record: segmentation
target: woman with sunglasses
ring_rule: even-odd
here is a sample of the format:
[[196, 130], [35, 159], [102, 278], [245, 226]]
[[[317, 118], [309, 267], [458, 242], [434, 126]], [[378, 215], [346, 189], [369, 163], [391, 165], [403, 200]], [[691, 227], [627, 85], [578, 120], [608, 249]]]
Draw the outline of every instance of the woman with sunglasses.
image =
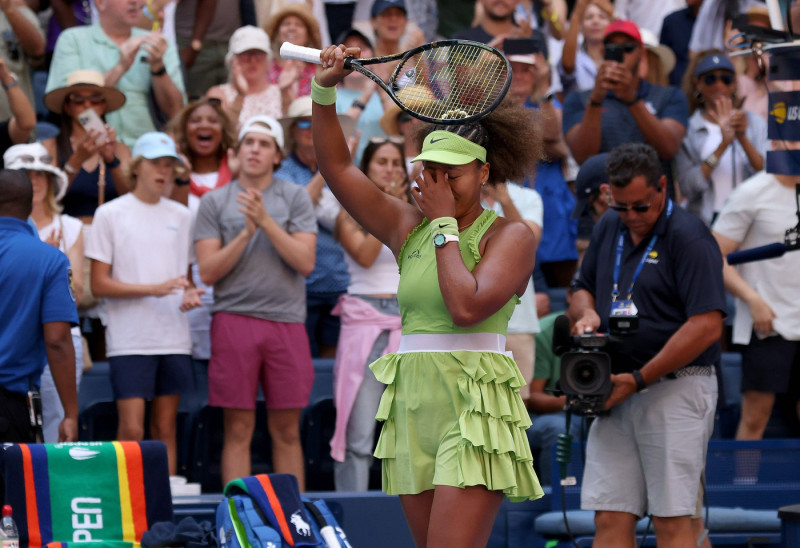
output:
[[676, 158], [676, 173], [681, 192], [688, 201], [688, 209], [710, 225], [721, 209], [729, 193], [739, 184], [763, 169], [767, 143], [766, 123], [762, 118], [740, 108], [740, 101], [736, 93], [736, 73], [733, 65], [723, 52], [718, 50], [708, 50], [695, 58], [690, 64], [685, 75], [683, 88], [688, 98], [691, 115], [686, 135]]
[[525, 382], [514, 361], [505, 352], [506, 327], [514, 307], [526, 288], [534, 266], [534, 253], [521, 253], [520, 249], [533, 249], [536, 240], [528, 226], [499, 217], [481, 206], [481, 184], [520, 179], [537, 164], [541, 144], [533, 114], [506, 101], [479, 122], [463, 125], [424, 126], [419, 134], [423, 152], [414, 160], [424, 162], [423, 173], [411, 184], [415, 206], [382, 193], [353, 163], [343, 134], [336, 128], [335, 85], [349, 73], [343, 67], [345, 55], [359, 56], [359, 49], [330, 46], [321, 53], [322, 65], [313, 86], [313, 139], [321, 172], [340, 202], [359, 224], [390, 248], [399, 266], [398, 300], [402, 318], [402, 335], [398, 352], [381, 357], [369, 367], [379, 381], [386, 385], [376, 418], [384, 422], [375, 455], [382, 459], [383, 489], [390, 494], [398, 494], [416, 546], [485, 547], [504, 496], [518, 501], [544, 496], [534, 471], [526, 430], [532, 424], [518, 392]]
[[69, 182], [67, 191], [63, 201], [65, 212], [80, 219], [86, 224], [90, 224], [97, 206], [126, 192], [125, 173], [130, 156], [128, 147], [116, 139], [116, 130], [105, 122], [99, 126], [84, 125], [85, 112], [91, 108], [102, 121], [107, 113], [117, 110], [126, 102], [123, 93], [112, 87], [105, 86], [103, 75], [93, 70], [78, 70], [68, 75], [66, 87], [54, 89], [44, 96], [44, 103], [52, 111], [61, 115], [60, 133], [56, 137], [44, 140], [43, 144], [53, 158], [54, 164], [66, 172]]
[[[3, 155], [5, 169], [26, 170], [33, 188], [33, 200], [30, 218], [35, 225], [41, 240], [57, 248], [67, 256], [71, 269], [71, 287], [76, 303], [80, 304], [80, 298], [84, 282], [82, 269], [84, 260], [84, 243], [82, 235], [83, 224], [77, 219], [61, 212], [62, 208], [60, 202], [67, 189], [67, 178], [65, 173], [52, 165], [52, 159], [43, 146], [39, 143], [13, 145]], [[64, 417], [64, 411], [48, 364], [42, 373], [41, 386], [43, 422], [43, 435], [45, 443], [57, 443], [59, 438], [58, 427]], [[79, 384], [83, 369], [83, 345], [79, 327], [73, 326], [71, 331], [76, 361], [76, 384]]]
[[[331, 443], [331, 455], [334, 459], [334, 480], [337, 491], [366, 491], [369, 484], [369, 472], [373, 458], [375, 426], [375, 416], [384, 387], [369, 370], [369, 364], [386, 354], [397, 351], [401, 327], [397, 297], [399, 278], [397, 263], [391, 250], [359, 225], [346, 211], [342, 210], [337, 219], [336, 235], [344, 250], [350, 278], [347, 293], [340, 298], [334, 313], [340, 315], [341, 327], [336, 356], [334, 394], [337, 413], [336, 428]], [[406, 203], [411, 203], [407, 173], [404, 166], [403, 146], [392, 141], [375, 137], [365, 146], [360, 169], [381, 191]]]

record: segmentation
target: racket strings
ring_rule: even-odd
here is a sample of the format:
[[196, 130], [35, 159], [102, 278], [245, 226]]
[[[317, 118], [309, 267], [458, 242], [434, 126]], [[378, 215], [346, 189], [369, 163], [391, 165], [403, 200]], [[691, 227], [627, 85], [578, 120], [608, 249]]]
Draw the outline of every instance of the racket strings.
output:
[[474, 46], [458, 44], [430, 49], [407, 59], [395, 74], [394, 83], [397, 98], [409, 111], [433, 119], [459, 119], [482, 113], [494, 105], [503, 92], [508, 78], [507, 64], [503, 58], [489, 50]]

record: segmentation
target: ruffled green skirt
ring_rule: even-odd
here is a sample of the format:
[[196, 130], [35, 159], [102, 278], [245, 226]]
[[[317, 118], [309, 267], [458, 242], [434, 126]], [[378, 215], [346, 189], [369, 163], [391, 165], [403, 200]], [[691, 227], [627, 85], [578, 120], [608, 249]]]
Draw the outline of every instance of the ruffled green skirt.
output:
[[517, 390], [525, 383], [512, 359], [500, 353], [464, 351], [388, 354], [369, 366], [379, 381], [387, 385], [379, 406], [376, 418], [384, 423], [374, 455], [382, 460], [383, 490], [389, 494], [417, 494], [440, 485], [463, 487], [479, 485], [502, 492], [513, 501], [541, 498], [543, 493], [533, 468], [533, 461], [526, 431], [532, 423]]

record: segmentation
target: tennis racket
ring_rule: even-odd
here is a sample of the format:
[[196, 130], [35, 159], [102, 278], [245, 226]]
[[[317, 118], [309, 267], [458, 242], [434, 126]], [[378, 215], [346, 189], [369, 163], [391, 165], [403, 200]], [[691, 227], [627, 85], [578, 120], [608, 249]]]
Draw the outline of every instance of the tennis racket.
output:
[[[358, 72], [368, 77], [379, 85], [402, 110], [425, 122], [440, 124], [463, 124], [478, 120], [491, 112], [501, 102], [508, 90], [512, 74], [509, 62], [501, 52], [483, 43], [460, 40], [442, 40], [420, 46], [402, 53], [386, 56], [360, 59], [351, 57], [345, 58], [344, 67]], [[299, 46], [284, 41], [280, 49], [280, 57], [321, 64], [321, 50]], [[390, 62], [398, 62], [387, 83], [365, 66]]]

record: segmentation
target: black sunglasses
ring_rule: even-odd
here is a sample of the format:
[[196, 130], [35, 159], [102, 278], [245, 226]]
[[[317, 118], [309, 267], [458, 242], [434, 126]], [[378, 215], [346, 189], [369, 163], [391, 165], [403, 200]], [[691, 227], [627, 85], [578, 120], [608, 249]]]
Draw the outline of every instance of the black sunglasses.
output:
[[627, 212], [632, 211], [638, 213], [645, 213], [651, 208], [655, 200], [656, 195], [662, 191], [659, 187], [654, 192], [648, 204], [639, 204], [635, 205], [625, 204], [626, 205], [612, 203], [611, 200], [610, 193], [608, 196], [608, 205], [610, 209], [619, 212]]
[[624, 43], [608, 43], [604, 45], [606, 49], [621, 51], [625, 54], [629, 54], [635, 51], [639, 46], [636, 42], [626, 42]]
[[106, 98], [101, 95], [93, 95], [89, 96], [77, 95], [73, 94], [69, 96], [69, 102], [78, 105], [84, 105], [87, 101], [94, 105], [102, 104], [106, 102]]
[[713, 73], [708, 73], [703, 76], [703, 80], [706, 85], [710, 86], [716, 84], [717, 80], [721, 80], [725, 85], [731, 85], [734, 80], [734, 76], [731, 74], [726, 72], [718, 75]]

